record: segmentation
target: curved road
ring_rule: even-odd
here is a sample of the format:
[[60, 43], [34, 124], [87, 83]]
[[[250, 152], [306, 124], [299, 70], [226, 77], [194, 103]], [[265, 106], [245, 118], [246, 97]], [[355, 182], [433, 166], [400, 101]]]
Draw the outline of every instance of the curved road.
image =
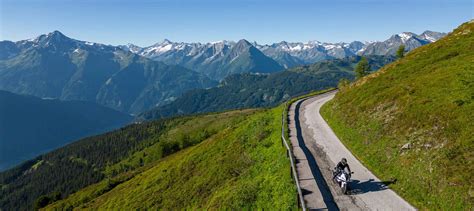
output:
[[[412, 206], [386, 186], [392, 182], [388, 181], [382, 181], [375, 176], [357, 160], [345, 146], [340, 141], [322, 117], [319, 112], [322, 105], [334, 97], [336, 92], [334, 91], [304, 100], [297, 101], [291, 105], [289, 113], [289, 119], [290, 139], [295, 157], [298, 175], [303, 192], [303, 197], [309, 209], [346, 210], [416, 210]], [[352, 171], [355, 172], [352, 176], [352, 182], [350, 183], [351, 191], [349, 195], [343, 195], [336, 184], [332, 182], [332, 175], [331, 170], [342, 157], [348, 158], [347, 159]]]

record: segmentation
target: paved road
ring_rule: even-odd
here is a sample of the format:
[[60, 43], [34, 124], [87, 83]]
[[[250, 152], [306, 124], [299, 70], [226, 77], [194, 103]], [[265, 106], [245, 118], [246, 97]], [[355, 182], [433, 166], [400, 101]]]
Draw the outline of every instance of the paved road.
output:
[[[359, 162], [340, 141], [321, 116], [319, 111], [322, 105], [334, 97], [335, 92], [316, 96], [306, 100], [296, 102], [290, 107], [289, 118], [290, 139], [292, 143], [296, 161], [297, 161], [297, 171], [305, 200], [309, 209], [350, 210], [416, 210], [413, 207], [385, 185], [390, 182], [381, 181]], [[339, 188], [331, 180], [332, 176], [331, 171], [332, 167], [343, 157], [347, 158], [349, 164], [354, 172], [350, 186], [352, 187], [350, 195], [346, 195], [342, 194]]]
[[297, 105], [301, 105], [301, 100], [291, 104], [289, 112], [289, 128], [290, 136], [289, 136], [293, 153], [295, 157], [296, 167], [300, 185], [307, 208], [311, 210], [337, 210], [337, 206], [335, 203], [327, 184], [322, 175], [322, 173], [319, 169], [315, 159], [310, 150], [303, 141], [311, 138], [307, 136], [303, 137], [301, 126], [299, 119], [300, 114]]

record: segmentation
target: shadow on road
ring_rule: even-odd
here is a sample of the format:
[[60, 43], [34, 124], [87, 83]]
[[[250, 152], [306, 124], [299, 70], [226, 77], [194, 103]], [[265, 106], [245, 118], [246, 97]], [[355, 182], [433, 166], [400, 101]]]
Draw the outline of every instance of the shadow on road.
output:
[[[320, 190], [321, 193], [328, 210], [339, 210], [337, 206], [326, 182], [323, 177], [321, 172], [314, 157], [305, 144], [303, 139], [299, 116], [300, 116], [300, 110], [301, 104], [305, 101], [303, 100], [296, 104], [295, 111], [295, 124], [297, 135], [298, 144], [304, 153], [306, 157], [312, 173]], [[309, 192], [307, 192], [302, 194], [305, 195]]]
[[304, 188], [300, 189], [302, 190], [302, 194], [305, 195], [313, 193], [313, 192]]
[[354, 195], [359, 194], [361, 194], [369, 192], [374, 192], [383, 190], [388, 189], [388, 185], [393, 184], [397, 181], [397, 180], [376, 182], [372, 179], [362, 182], [358, 180], [353, 179], [350, 184], [351, 189], [350, 193]]

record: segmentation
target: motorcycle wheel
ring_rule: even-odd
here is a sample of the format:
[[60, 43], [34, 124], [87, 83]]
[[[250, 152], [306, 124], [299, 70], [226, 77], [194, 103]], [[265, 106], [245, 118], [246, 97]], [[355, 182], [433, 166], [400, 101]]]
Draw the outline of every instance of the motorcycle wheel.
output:
[[347, 194], [347, 184], [343, 184], [341, 188], [342, 188], [342, 190], [343, 194]]

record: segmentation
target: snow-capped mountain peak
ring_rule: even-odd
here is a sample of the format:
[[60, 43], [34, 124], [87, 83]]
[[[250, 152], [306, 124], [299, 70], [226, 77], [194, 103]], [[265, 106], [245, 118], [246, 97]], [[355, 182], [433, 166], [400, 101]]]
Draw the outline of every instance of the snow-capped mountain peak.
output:
[[406, 42], [407, 41], [411, 38], [416, 36], [416, 34], [408, 32], [404, 32], [396, 35], [401, 38], [402, 42]]
[[409, 32], [405, 32], [393, 35], [387, 40], [380, 42], [373, 41], [367, 42], [354, 41], [349, 43], [345, 42], [331, 43], [314, 40], [303, 42], [293, 42], [283, 41], [271, 44], [260, 44], [242, 39], [237, 42], [233, 41], [223, 40], [205, 43], [195, 43], [173, 42], [167, 39], [148, 47], [142, 48], [132, 45], [122, 46], [122, 48], [149, 58], [171, 64], [181, 65], [193, 69], [200, 71], [205, 71], [200, 69], [203, 65], [199, 64], [212, 64], [225, 58], [236, 58], [241, 52], [245, 52], [253, 46], [264, 54], [278, 62], [281, 66], [290, 67], [297, 65], [308, 64], [327, 59], [340, 58], [357, 55], [394, 55], [396, 50], [401, 44], [405, 45], [407, 50], [411, 50], [422, 45], [434, 42], [446, 34], [430, 31], [426, 31], [419, 35]]
[[168, 39], [165, 38], [160, 44], [162, 45], [166, 45], [174, 43]]
[[391, 36], [389, 39], [382, 42], [374, 42], [366, 45], [363, 51], [358, 52], [358, 54], [365, 55], [394, 55], [401, 44], [405, 45], [405, 50], [409, 51], [426, 44], [434, 42], [439, 39], [445, 35], [445, 33], [433, 32], [427, 31], [419, 35], [409, 32], [405, 32]]
[[432, 42], [434, 42], [446, 35], [445, 33], [441, 33], [427, 30], [428, 31], [424, 31], [422, 34], [418, 35], [423, 38]]
[[73, 52], [77, 49], [91, 49], [98, 48], [103, 50], [112, 51], [123, 49], [125, 49], [120, 46], [115, 46], [97, 43], [87, 41], [77, 40], [69, 37], [65, 35], [59, 31], [56, 30], [50, 33], [41, 35], [35, 38], [15, 42], [23, 48], [36, 47], [52, 47], [52, 49], [59, 49], [63, 50], [72, 49]]
[[127, 50], [128, 50], [133, 53], [139, 53], [143, 48], [139, 46], [129, 43], [124, 46], [122, 47]]
[[[32, 39], [26, 40], [26, 41], [35, 43], [36, 44], [44, 44], [44, 45], [48, 44], [52, 42], [56, 42], [71, 41], [72, 39], [66, 36], [59, 31], [57, 30], [54, 31], [47, 34], [44, 34]], [[22, 42], [21, 40], [20, 42]]]
[[214, 45], [217, 44], [221, 44], [228, 45], [233, 43], [233, 41], [223, 40], [219, 40], [217, 41], [209, 42], [208, 44]]
[[312, 41], [308, 41], [307, 44], [314, 45], [319, 45], [323, 44], [319, 41], [315, 40], [310, 40]]

